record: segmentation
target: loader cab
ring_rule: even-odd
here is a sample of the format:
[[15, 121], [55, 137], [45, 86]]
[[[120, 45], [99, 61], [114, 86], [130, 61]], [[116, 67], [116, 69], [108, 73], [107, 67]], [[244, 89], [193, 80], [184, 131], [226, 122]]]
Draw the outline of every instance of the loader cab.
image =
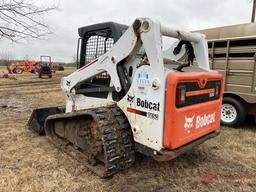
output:
[[79, 28], [78, 31], [80, 38], [78, 45], [78, 49], [77, 52], [80, 53], [77, 58], [79, 58], [79, 60], [77, 64], [77, 68], [80, 68], [94, 60], [108, 51], [113, 45], [122, 35], [128, 28], [128, 26], [117, 23], [111, 22], [104, 22], [106, 23], [101, 23], [84, 27]]
[[[112, 22], [107, 22], [88, 26], [79, 28], [78, 31], [80, 37], [78, 42], [77, 53], [77, 67], [78, 69], [92, 62], [99, 57], [107, 52], [118, 40], [128, 28], [128, 26]], [[105, 72], [102, 73], [88, 79], [79, 85], [76, 91], [77, 93], [81, 93], [86, 96], [90, 97], [107, 98], [108, 94], [110, 90], [110, 76]], [[96, 90], [98, 91], [93, 91]]]

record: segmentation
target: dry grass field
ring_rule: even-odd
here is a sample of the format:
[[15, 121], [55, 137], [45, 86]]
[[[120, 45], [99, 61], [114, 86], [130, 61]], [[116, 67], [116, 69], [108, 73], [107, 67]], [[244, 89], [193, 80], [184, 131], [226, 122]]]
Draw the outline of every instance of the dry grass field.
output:
[[36, 75], [26, 73], [21, 75], [17, 75], [17, 80], [4, 79], [0, 79], [0, 191], [6, 192], [11, 191], [41, 191], [47, 192], [54, 191], [79, 191], [126, 191], [124, 192], [155, 191], [162, 192], [171, 191], [208, 192], [206, 191], [251, 192], [256, 192], [256, 128], [254, 123], [248, 121], [244, 127], [236, 129], [222, 127], [220, 136], [209, 141], [172, 161], [166, 162], [157, 162], [147, 157], [141, 155], [137, 155], [137, 160], [134, 166], [130, 169], [117, 174], [109, 179], [100, 179], [81, 164], [64, 153], [55, 148], [52, 144], [48, 142], [46, 137], [40, 137], [35, 134], [26, 128], [26, 124], [31, 112], [34, 108], [60, 105], [65, 105], [65, 99], [59, 87], [60, 77], [70, 72], [74, 69], [66, 69], [65, 72], [57, 72], [52, 79], [39, 79]]

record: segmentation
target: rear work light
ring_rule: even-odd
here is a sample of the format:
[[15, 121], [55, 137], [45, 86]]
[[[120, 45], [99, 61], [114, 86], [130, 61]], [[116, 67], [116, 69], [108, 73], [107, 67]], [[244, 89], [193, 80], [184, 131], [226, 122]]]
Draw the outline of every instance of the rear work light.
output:
[[184, 104], [185, 103], [186, 95], [186, 86], [182, 85], [183, 86], [179, 86], [177, 87], [176, 98], [176, 104], [181, 105], [179, 104]]
[[215, 97], [219, 97], [220, 95], [221, 90], [221, 86], [220, 83], [216, 83], [215, 90]]

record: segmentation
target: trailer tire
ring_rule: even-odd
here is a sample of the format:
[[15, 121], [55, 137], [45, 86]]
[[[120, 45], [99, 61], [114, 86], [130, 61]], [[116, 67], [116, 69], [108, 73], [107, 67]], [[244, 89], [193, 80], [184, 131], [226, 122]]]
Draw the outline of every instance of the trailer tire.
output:
[[17, 68], [14, 69], [14, 73], [18, 74], [22, 74], [23, 72], [23, 70], [22, 69], [17, 67]]
[[224, 126], [233, 127], [237, 127], [241, 125], [245, 120], [246, 118], [246, 111], [244, 107], [241, 102], [240, 103], [237, 99], [230, 97], [224, 97], [223, 100], [222, 104], [221, 119], [221, 124]]

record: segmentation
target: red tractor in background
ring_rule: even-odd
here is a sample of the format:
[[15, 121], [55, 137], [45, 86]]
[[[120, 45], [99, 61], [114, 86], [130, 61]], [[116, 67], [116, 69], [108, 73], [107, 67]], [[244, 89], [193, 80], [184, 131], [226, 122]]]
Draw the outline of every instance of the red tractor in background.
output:
[[[51, 56], [40, 56], [40, 66], [37, 72], [38, 72], [39, 79], [40, 78], [42, 78], [44, 76], [49, 76], [47, 77], [52, 78], [52, 73], [56, 71], [53, 70], [51, 59]], [[43, 58], [47, 58], [48, 59], [47, 61], [43, 61]]]

